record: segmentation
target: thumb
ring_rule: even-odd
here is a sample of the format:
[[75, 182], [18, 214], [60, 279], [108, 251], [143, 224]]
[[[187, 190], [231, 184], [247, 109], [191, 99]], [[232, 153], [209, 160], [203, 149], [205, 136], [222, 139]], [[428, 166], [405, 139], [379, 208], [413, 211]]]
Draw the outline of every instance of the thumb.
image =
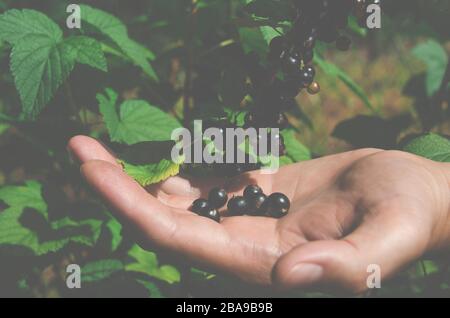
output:
[[379, 269], [381, 282], [392, 275], [410, 262], [420, 257], [424, 252], [428, 244], [429, 232], [423, 222], [411, 220], [411, 215], [407, 214], [403, 217], [398, 214], [384, 213], [362, 223], [354, 232], [340, 240], [329, 240], [309, 242], [295, 247], [279, 259], [275, 265], [273, 272], [273, 279], [274, 283], [284, 289], [301, 288], [322, 288], [360, 293], [368, 289], [368, 280], [373, 274], [373, 268]]

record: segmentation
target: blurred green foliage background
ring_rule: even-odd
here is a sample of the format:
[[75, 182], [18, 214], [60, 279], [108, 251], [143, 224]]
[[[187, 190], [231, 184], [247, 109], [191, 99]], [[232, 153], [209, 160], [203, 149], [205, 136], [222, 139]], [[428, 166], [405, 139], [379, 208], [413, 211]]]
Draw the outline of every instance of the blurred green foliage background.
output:
[[[192, 116], [212, 116], [226, 109], [238, 111], [245, 107], [246, 82], [242, 72], [245, 47], [257, 41], [259, 26], [245, 8], [245, 0], [149, 0], [145, 1], [93, 0], [80, 2], [114, 15], [127, 26], [130, 38], [144, 47], [140, 52], [144, 58], [120, 50], [100, 36], [96, 37], [107, 60], [108, 72], [103, 72], [85, 65], [77, 65], [38, 117], [30, 119], [23, 115], [23, 106], [10, 67], [11, 44], [0, 42], [0, 296], [59, 297], [133, 296], [140, 297], [240, 297], [281, 296], [273, 291], [245, 284], [232, 278], [203, 272], [185, 261], [161, 251], [147, 252], [136, 245], [131, 234], [117, 222], [81, 179], [78, 168], [70, 162], [65, 148], [68, 140], [76, 134], [86, 134], [110, 142], [96, 95], [112, 87], [120, 100], [141, 99], [182, 121], [186, 120], [182, 108], [194, 104]], [[450, 48], [449, 0], [384, 0], [382, 30], [364, 30], [354, 25], [348, 31], [354, 42], [349, 52], [338, 52], [332, 45], [320, 44], [317, 51], [327, 64], [318, 70], [317, 80], [321, 83], [322, 92], [314, 97], [303, 93], [298, 96], [298, 107], [288, 115], [299, 139], [315, 157], [361, 147], [400, 148], [416, 136], [428, 132], [450, 135], [449, 107], [450, 97], [447, 83], [430, 92], [436, 73], [444, 73], [444, 83], [449, 80], [448, 55]], [[366, 296], [450, 296], [450, 259], [446, 254], [413, 265], [377, 291]], [[0, 0], [0, 14], [11, 9], [34, 9], [45, 14], [59, 25], [66, 37], [77, 33], [65, 27], [67, 1], [61, 0]], [[81, 264], [84, 275], [81, 290], [68, 290], [65, 284], [66, 266], [71, 263]], [[333, 74], [332, 67], [338, 67], [360, 90]], [[333, 296], [296, 291], [282, 296], [300, 297]], [[243, 38], [242, 28], [256, 31]]]

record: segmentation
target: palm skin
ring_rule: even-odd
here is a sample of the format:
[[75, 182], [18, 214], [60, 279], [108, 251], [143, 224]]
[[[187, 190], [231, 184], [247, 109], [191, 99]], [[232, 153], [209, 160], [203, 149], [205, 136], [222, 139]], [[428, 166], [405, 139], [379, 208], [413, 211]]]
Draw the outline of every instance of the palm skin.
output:
[[[114, 209], [120, 218], [134, 225], [144, 237], [144, 241], [188, 258], [196, 263], [235, 275], [246, 281], [285, 288], [338, 288], [357, 293], [366, 290], [367, 268], [369, 264], [379, 264], [383, 279], [391, 276], [403, 267], [425, 253], [447, 247], [450, 242], [450, 198], [449, 194], [450, 170], [449, 165], [434, 162], [401, 152], [365, 149], [331, 156], [283, 167], [276, 174], [266, 175], [254, 171], [230, 180], [217, 180], [195, 181], [175, 177], [145, 190], [124, 173], [112, 154], [96, 141], [88, 137], [79, 136], [71, 139], [68, 150], [82, 163], [81, 171], [85, 178]], [[291, 209], [287, 216], [279, 220], [262, 217], [224, 217], [219, 224], [188, 211], [192, 201], [201, 196], [205, 197], [211, 187], [220, 185], [225, 187], [231, 195], [240, 195], [247, 184], [258, 184], [266, 193], [283, 192], [291, 199]]]

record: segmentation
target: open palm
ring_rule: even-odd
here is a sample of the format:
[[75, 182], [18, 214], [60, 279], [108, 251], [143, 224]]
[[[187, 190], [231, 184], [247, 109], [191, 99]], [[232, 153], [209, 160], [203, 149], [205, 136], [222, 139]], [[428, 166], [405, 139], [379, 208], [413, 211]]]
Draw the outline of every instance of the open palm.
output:
[[[366, 289], [367, 268], [371, 264], [379, 264], [383, 278], [390, 276], [407, 264], [429, 251], [447, 246], [449, 239], [449, 167], [405, 153], [367, 149], [344, 153], [283, 167], [276, 174], [266, 175], [254, 171], [229, 180], [189, 180], [175, 177], [145, 190], [122, 171], [112, 154], [90, 137], [77, 136], [69, 142], [69, 149], [82, 164], [82, 172], [87, 180], [117, 212], [119, 217], [133, 224], [149, 243], [187, 257], [192, 261], [233, 274], [244, 280], [264, 284], [275, 284], [285, 288], [301, 287], [338, 286], [357, 293]], [[258, 184], [266, 193], [283, 192], [291, 199], [291, 209], [287, 216], [279, 220], [263, 217], [224, 217], [220, 224], [190, 212], [189, 208], [193, 200], [206, 194], [212, 186], [223, 186], [231, 195], [241, 194], [247, 184]]]

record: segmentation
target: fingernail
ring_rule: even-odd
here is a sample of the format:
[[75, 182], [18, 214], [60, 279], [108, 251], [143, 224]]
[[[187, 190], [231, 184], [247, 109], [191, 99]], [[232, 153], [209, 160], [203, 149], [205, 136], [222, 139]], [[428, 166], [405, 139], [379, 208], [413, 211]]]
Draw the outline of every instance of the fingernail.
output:
[[321, 266], [315, 264], [301, 263], [293, 268], [289, 276], [289, 280], [293, 282], [297, 285], [306, 286], [314, 284], [322, 279], [324, 270]]

